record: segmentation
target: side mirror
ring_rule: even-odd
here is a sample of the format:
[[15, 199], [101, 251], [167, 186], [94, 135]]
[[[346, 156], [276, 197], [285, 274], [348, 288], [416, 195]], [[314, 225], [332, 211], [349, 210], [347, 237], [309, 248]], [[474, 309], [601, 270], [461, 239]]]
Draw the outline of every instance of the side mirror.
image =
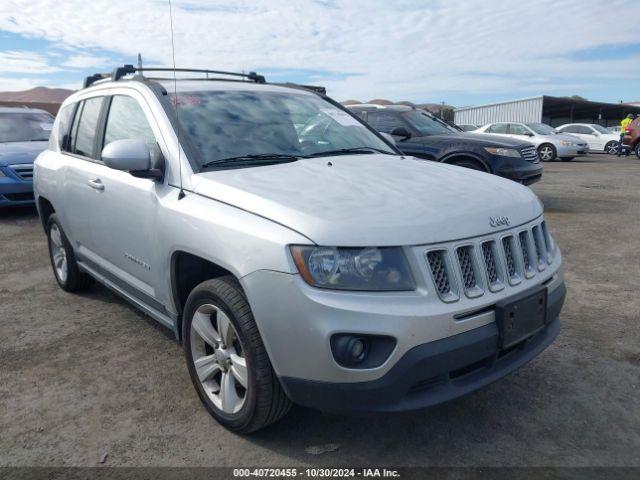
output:
[[404, 137], [400, 140], [403, 141], [408, 139], [412, 136], [411, 134], [407, 129], [406, 127], [397, 127], [392, 130], [390, 134], [395, 137]]
[[149, 149], [147, 145], [143, 140], [137, 139], [125, 139], [114, 141], [105, 146], [102, 152], [102, 161], [110, 168], [117, 170], [129, 172], [133, 176], [141, 178], [160, 179], [164, 176], [160, 169], [152, 169]]
[[525, 131], [524, 134], [525, 136], [532, 137], [534, 136], [534, 134], [528, 131]]
[[396, 141], [394, 137], [390, 134], [382, 132], [380, 132], [380, 135], [384, 137], [390, 144], [395, 145]]

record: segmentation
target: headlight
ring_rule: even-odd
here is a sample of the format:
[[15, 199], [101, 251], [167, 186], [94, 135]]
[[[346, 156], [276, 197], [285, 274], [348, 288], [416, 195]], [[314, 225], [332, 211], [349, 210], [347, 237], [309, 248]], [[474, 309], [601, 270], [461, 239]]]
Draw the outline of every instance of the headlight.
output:
[[333, 247], [299, 246], [291, 246], [292, 255], [298, 270], [305, 281], [310, 285], [323, 288], [346, 290], [375, 291], [400, 291], [415, 290], [415, 285], [406, 260], [401, 248], [395, 247], [338, 248]]
[[521, 158], [521, 155], [519, 151], [515, 149], [507, 148], [487, 147], [483, 148], [489, 153], [495, 155], [509, 157]]

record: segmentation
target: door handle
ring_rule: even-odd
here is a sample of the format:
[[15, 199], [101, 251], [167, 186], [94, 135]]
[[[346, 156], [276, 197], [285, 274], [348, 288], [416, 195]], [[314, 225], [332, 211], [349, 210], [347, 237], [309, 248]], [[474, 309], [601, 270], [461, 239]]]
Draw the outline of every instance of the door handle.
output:
[[90, 187], [96, 190], [102, 191], [105, 187], [101, 180], [98, 177], [97, 179], [89, 180], [87, 182]]

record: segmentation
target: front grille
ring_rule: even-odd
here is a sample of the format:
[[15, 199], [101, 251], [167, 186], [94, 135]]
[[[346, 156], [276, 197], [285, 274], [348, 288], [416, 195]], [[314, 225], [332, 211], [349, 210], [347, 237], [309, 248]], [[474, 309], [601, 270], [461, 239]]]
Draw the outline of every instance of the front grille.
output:
[[539, 163], [539, 160], [537, 150], [535, 146], [529, 146], [521, 149], [520, 152], [523, 158], [527, 161], [533, 163]]
[[438, 291], [442, 295], [448, 295], [451, 291], [451, 286], [445, 263], [444, 256], [447, 253], [443, 250], [436, 251], [431, 251], [427, 253], [427, 257], [434, 282]]
[[490, 284], [494, 284], [498, 282], [498, 272], [493, 251], [493, 241], [489, 242], [482, 243], [482, 252], [488, 279]]
[[472, 246], [465, 246], [457, 249], [457, 253], [465, 289], [468, 290], [472, 289], [477, 286], [477, 282], [472, 255]]
[[441, 300], [447, 302], [459, 301], [462, 291], [470, 298], [479, 297], [530, 281], [546, 268], [546, 264], [552, 264], [555, 256], [555, 247], [543, 221], [522, 230], [499, 238], [484, 237], [461, 246], [436, 246], [425, 255], [435, 288]]
[[16, 174], [19, 178], [23, 180], [30, 181], [33, 179], [33, 164], [18, 164], [16, 165], [11, 165], [9, 166]]

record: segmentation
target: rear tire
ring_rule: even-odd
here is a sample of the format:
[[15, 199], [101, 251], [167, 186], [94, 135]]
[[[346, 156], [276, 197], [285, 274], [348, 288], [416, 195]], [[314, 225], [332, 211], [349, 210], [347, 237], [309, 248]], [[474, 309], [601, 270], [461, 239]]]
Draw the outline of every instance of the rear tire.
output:
[[224, 427], [237, 433], [248, 433], [261, 429], [283, 417], [289, 410], [292, 404], [283, 390], [271, 364], [243, 290], [234, 277], [227, 276], [200, 283], [190, 294], [185, 305], [183, 325], [183, 340], [188, 369], [194, 386], [207, 411]]
[[635, 153], [638, 159], [640, 159], [640, 142], [638, 142], [635, 147]]
[[618, 152], [619, 146], [619, 142], [615, 141], [610, 141], [605, 145], [604, 149], [605, 153], [612, 155], [616, 155]]
[[89, 275], [79, 270], [73, 249], [62, 228], [56, 214], [53, 214], [48, 218], [46, 231], [48, 240], [49, 254], [55, 278], [59, 286], [64, 290], [68, 292], [72, 292], [86, 290], [94, 283], [94, 279]]
[[541, 161], [546, 162], [554, 161], [557, 156], [557, 152], [555, 147], [552, 144], [546, 143], [538, 146], [538, 154]]

